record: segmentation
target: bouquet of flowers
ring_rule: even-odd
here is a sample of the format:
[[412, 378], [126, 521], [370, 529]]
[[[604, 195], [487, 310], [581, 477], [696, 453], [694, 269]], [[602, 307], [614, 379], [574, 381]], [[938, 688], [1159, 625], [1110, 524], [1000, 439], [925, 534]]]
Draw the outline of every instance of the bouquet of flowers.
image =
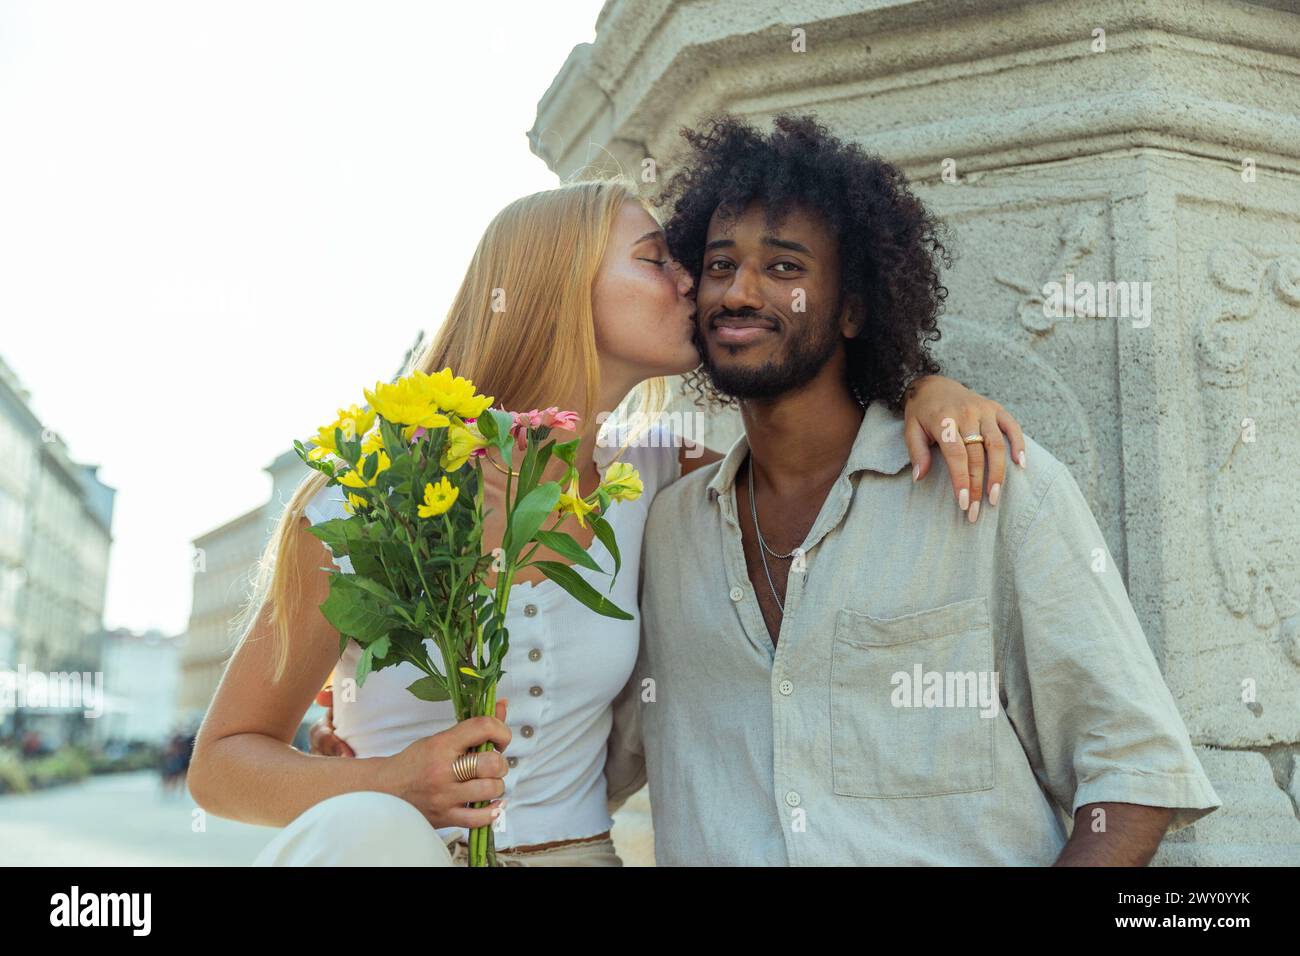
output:
[[[517, 413], [490, 408], [493, 398], [476, 394], [473, 383], [447, 369], [431, 375], [419, 371], [364, 392], [369, 407], [342, 409], [334, 422], [320, 429], [310, 447], [299, 440], [293, 444], [303, 462], [346, 489], [347, 517], [320, 523], [309, 529], [338, 556], [348, 556], [354, 573], [333, 572], [322, 614], [341, 633], [340, 655], [352, 639], [362, 648], [355, 679], [360, 687], [370, 672], [410, 662], [424, 674], [407, 689], [424, 701], [451, 701], [458, 721], [495, 712], [496, 690], [510, 646], [506, 615], [512, 582], [521, 568], [534, 567], [596, 613], [623, 620], [633, 619], [573, 569], [576, 565], [607, 574], [561, 525], [572, 516], [585, 528], [588, 521], [614, 560], [610, 589], [622, 563], [614, 532], [604, 516], [613, 502], [639, 498], [643, 483], [634, 468], [619, 461], [609, 467], [594, 494], [581, 496], [574, 459], [579, 440], [556, 442], [552, 430], [576, 431], [579, 415], [556, 408]], [[499, 548], [483, 553], [484, 504], [483, 459], [491, 447], [498, 450], [506, 466], [505, 533]], [[469, 831], [470, 866], [495, 865], [491, 826]], [[568, 465], [561, 482], [540, 480], [552, 458]], [[534, 559], [541, 545], [573, 563]], [[485, 583], [489, 570], [496, 575], [492, 587]], [[430, 642], [440, 653], [431, 657]]]

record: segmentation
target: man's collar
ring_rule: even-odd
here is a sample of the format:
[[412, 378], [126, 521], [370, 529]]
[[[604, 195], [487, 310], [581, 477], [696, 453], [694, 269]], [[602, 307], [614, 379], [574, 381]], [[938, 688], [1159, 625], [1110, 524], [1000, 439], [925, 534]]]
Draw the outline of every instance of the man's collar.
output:
[[[842, 474], [849, 477], [861, 470], [871, 470], [888, 475], [896, 474], [906, 467], [910, 458], [904, 437], [903, 418], [879, 401], [873, 401], [867, 407]], [[719, 496], [729, 493], [740, 466], [748, 452], [747, 437], [742, 433], [722, 460], [718, 472], [706, 488], [706, 495], [711, 502]]]

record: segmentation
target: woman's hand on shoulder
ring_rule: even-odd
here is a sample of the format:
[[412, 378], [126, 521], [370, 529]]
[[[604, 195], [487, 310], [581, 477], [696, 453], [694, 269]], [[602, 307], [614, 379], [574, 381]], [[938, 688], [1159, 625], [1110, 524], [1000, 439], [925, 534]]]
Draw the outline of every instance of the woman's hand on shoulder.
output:
[[[1019, 422], [1001, 405], [944, 376], [930, 375], [917, 379], [908, 389], [904, 411], [904, 434], [913, 468], [913, 479], [919, 481], [929, 472], [932, 457], [929, 446], [936, 443], [948, 467], [949, 476], [959, 508], [967, 512], [969, 522], [976, 522], [987, 485], [987, 501], [996, 507], [1004, 483], [1008, 443], [1013, 460], [1024, 467], [1025, 442]], [[983, 440], [968, 443], [964, 439], [977, 435]]]

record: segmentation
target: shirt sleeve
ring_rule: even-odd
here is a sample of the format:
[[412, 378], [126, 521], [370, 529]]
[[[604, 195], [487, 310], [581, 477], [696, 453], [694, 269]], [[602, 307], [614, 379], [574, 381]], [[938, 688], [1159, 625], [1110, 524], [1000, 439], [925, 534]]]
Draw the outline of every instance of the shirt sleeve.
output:
[[1185, 726], [1160, 672], [1106, 543], [1081, 491], [1066, 467], [1055, 461], [1056, 468], [1012, 558], [1014, 600], [1011, 605], [1002, 670], [1008, 712], [1037, 776], [1059, 805], [1072, 817], [1082, 805], [1100, 802], [1119, 802], [1175, 809], [1169, 833], [1194, 822], [1222, 805], [1194, 752]]

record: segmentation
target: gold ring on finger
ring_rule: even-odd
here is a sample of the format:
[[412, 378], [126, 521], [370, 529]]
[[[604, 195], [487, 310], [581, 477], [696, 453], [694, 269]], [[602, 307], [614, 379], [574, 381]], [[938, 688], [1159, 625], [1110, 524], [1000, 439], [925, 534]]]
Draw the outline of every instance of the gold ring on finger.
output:
[[479, 754], [475, 752], [469, 752], [458, 756], [452, 763], [453, 778], [458, 782], [464, 783], [477, 777], [477, 762]]
[[963, 438], [964, 444], [983, 443], [985, 439], [981, 434], [975, 433], [977, 434], [968, 435]]

